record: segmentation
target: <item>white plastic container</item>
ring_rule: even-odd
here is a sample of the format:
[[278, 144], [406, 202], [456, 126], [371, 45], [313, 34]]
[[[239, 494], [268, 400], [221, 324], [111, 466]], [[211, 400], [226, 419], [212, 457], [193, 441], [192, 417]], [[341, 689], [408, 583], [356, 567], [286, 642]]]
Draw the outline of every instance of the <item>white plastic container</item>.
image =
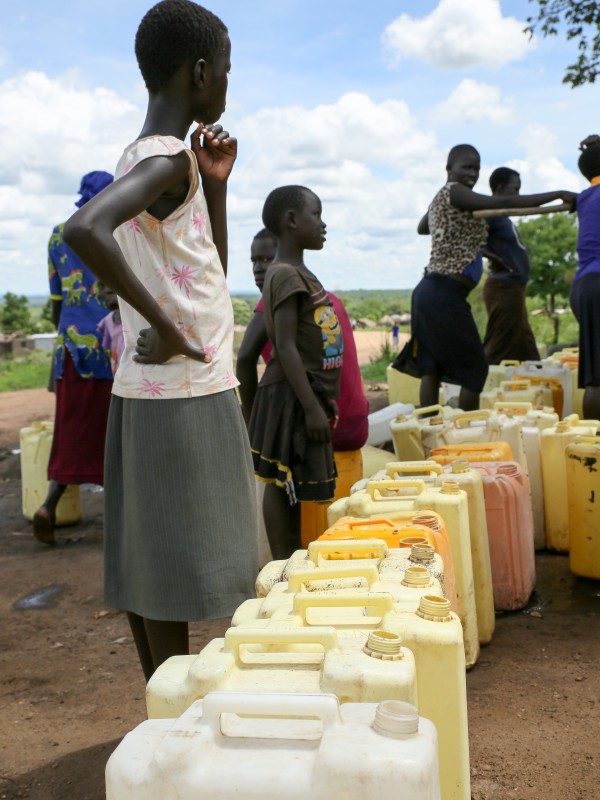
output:
[[[48, 491], [49, 484], [47, 472], [53, 436], [54, 424], [49, 421], [35, 421], [30, 426], [20, 429], [20, 450], [22, 489], [22, 508], [24, 517], [31, 520], [46, 498]], [[69, 525], [78, 522], [80, 518], [80, 495], [79, 486], [69, 485], [59, 501], [56, 511], [56, 526]]]
[[343, 702], [379, 702], [388, 698], [417, 704], [415, 664], [412, 652], [401, 646], [401, 639], [396, 633], [383, 638], [375, 632], [366, 632], [358, 637], [339, 635], [333, 627], [250, 626], [229, 629], [224, 638], [213, 639], [198, 655], [171, 657], [160, 666], [149, 681], [146, 692], [148, 718], [166, 718], [179, 716], [195, 701], [214, 691], [235, 691], [258, 692], [268, 688], [270, 692], [287, 693], [321, 692], [334, 694]]
[[544, 378], [556, 379], [561, 383], [563, 390], [563, 398], [562, 417], [568, 416], [573, 413], [572, 371], [564, 364], [557, 363], [550, 359], [546, 359], [541, 361], [526, 361], [518, 366], [509, 369], [509, 377], [515, 376], [535, 379]]
[[488, 374], [483, 389], [484, 392], [488, 392], [499, 387], [501, 383], [509, 378], [509, 368], [519, 366], [521, 362], [517, 360], [507, 360], [509, 359], [501, 361], [499, 365], [489, 365]]
[[437, 736], [433, 723], [419, 716], [415, 707], [392, 699], [379, 704], [348, 703], [340, 707], [335, 695], [226, 693], [216, 692], [193, 704], [178, 720], [147, 720], [126, 736], [112, 755], [106, 767], [106, 800], [271, 800], [348, 800], [440, 800]]
[[414, 405], [407, 403], [393, 403], [393, 404], [383, 408], [373, 413], [369, 414], [368, 419], [369, 428], [368, 433], [367, 444], [372, 446], [379, 447], [387, 442], [392, 440], [392, 435], [390, 427], [390, 422], [399, 415], [409, 415], [413, 413], [415, 409]]
[[[457, 411], [447, 406], [434, 405], [415, 409], [411, 415], [399, 415], [390, 422], [396, 460], [416, 461], [425, 459], [422, 437], [427, 434], [431, 426], [442, 425], [445, 420], [453, 416]], [[426, 416], [431, 414], [435, 416]]]
[[534, 405], [545, 406], [553, 406], [553, 395], [551, 387], [545, 384], [535, 385], [526, 379], [514, 379], [501, 382], [500, 387], [480, 394], [480, 405], [481, 409], [493, 408], [495, 403], [529, 402]]

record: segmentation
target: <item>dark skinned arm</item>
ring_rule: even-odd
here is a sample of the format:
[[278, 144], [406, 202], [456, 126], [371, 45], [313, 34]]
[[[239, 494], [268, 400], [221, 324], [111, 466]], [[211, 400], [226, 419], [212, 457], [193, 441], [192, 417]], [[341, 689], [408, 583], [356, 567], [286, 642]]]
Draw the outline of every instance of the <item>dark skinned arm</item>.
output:
[[257, 373], [257, 361], [268, 340], [264, 313], [255, 312], [247, 327], [237, 356], [236, 375], [240, 383], [239, 389], [241, 400], [243, 416], [247, 424], [249, 423], [258, 382]]
[[187, 180], [189, 168], [189, 158], [184, 152], [170, 157], [152, 157], [140, 162], [128, 173], [107, 187], [72, 216], [65, 224], [63, 234], [65, 241], [98, 278], [113, 289], [117, 295], [139, 312], [152, 328], [141, 333], [137, 344], [144, 343], [144, 354], [133, 357], [141, 363], [163, 363], [174, 355], [182, 354], [201, 361], [211, 360], [201, 349], [189, 343], [186, 338], [130, 269], [113, 235], [114, 230], [120, 225], [138, 215], [163, 196], [173, 192]]
[[556, 200], [560, 200], [573, 204], [577, 193], [564, 190], [527, 195], [512, 195], [508, 196], [498, 195], [488, 195], [478, 194], [462, 184], [454, 183], [450, 189], [450, 202], [457, 208], [470, 211], [509, 208], [524, 208], [534, 206], [540, 206]]
[[204, 194], [211, 223], [212, 235], [225, 275], [227, 275], [228, 259], [228, 237], [226, 208], [227, 182], [237, 155], [237, 140], [229, 135], [228, 131], [224, 131], [220, 125], [213, 125], [206, 129], [201, 124], [191, 137], [191, 144], [197, 160]]
[[430, 234], [429, 224], [428, 217], [428, 211], [421, 219], [418, 224], [417, 231], [418, 235], [426, 235]]
[[302, 361], [296, 346], [296, 341], [298, 318], [297, 295], [291, 295], [274, 312], [275, 337], [277, 344], [277, 355], [285, 376], [293, 390], [304, 411], [308, 438], [314, 441], [325, 442], [330, 441], [331, 436], [329, 420], [311, 387]]

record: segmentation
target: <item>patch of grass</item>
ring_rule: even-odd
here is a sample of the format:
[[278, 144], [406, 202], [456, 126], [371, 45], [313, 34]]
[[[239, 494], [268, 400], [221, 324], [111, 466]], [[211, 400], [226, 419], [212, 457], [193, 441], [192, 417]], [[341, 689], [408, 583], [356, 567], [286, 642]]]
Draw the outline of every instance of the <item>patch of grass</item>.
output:
[[387, 368], [394, 359], [396, 355], [388, 342], [381, 343], [379, 354], [375, 357], [371, 357], [369, 364], [360, 367], [361, 374], [365, 382], [385, 382], [387, 379]]
[[23, 389], [46, 388], [48, 384], [52, 352], [40, 350], [34, 352], [23, 358], [14, 360], [9, 358], [0, 360], [0, 393], [9, 392]]

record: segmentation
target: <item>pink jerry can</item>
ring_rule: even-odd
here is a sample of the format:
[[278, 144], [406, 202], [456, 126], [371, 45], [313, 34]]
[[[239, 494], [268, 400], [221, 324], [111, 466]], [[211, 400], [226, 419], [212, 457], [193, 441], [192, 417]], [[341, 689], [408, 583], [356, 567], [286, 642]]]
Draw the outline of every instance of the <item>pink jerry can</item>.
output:
[[535, 569], [534, 532], [531, 498], [528, 479], [522, 467], [517, 462], [504, 462], [482, 463], [471, 463], [472, 468], [482, 473], [489, 542], [494, 602], [495, 610], [514, 610], [525, 607], [534, 589], [536, 577]]

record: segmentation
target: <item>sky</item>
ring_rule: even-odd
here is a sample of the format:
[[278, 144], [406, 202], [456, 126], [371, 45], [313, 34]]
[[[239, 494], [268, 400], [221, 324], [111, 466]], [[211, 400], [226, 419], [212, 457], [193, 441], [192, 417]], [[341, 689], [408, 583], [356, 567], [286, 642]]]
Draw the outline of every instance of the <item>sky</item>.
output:
[[[565, 67], [576, 59], [576, 44], [561, 37], [541, 39], [524, 35], [525, 20], [538, 4], [522, 0], [380, 0], [372, 5], [352, 0], [217, 0], [205, 3], [229, 28], [233, 52], [226, 111], [220, 122], [239, 142], [239, 156], [229, 182], [228, 207], [230, 246], [228, 281], [231, 293], [254, 291], [249, 254], [252, 237], [260, 228], [263, 199], [276, 185], [306, 184], [321, 197], [328, 234], [324, 250], [305, 255], [307, 263], [329, 290], [413, 288], [428, 260], [429, 238], [417, 236], [416, 226], [436, 191], [445, 183], [446, 152], [455, 144], [468, 141], [480, 150], [483, 165], [477, 190], [488, 193], [488, 176], [496, 166], [512, 166], [522, 174], [522, 193], [586, 187], [576, 168], [579, 140], [597, 130], [597, 87], [572, 89], [561, 83]], [[47, 243], [53, 227], [73, 214], [81, 175], [96, 168], [112, 172], [124, 147], [138, 136], [145, 116], [146, 93], [132, 50], [137, 25], [153, 2], [136, 0], [27, 0], [10, 4], [6, 1], [0, 33], [0, 293], [47, 294]]]

